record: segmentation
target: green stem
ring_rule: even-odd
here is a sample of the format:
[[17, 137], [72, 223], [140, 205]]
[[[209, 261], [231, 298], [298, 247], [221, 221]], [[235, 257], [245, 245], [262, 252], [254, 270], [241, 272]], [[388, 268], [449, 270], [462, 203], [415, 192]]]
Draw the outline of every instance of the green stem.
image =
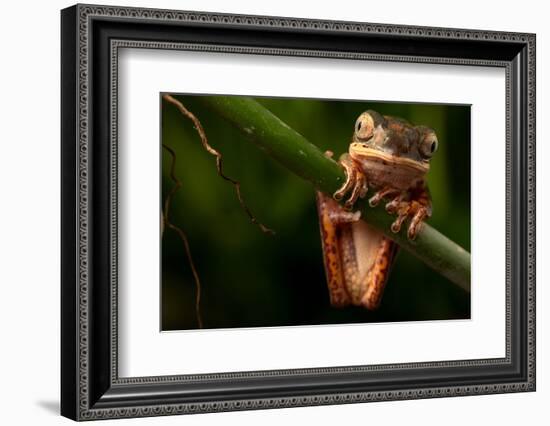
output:
[[[332, 194], [341, 186], [345, 179], [345, 174], [336, 162], [328, 158], [314, 145], [253, 99], [245, 97], [215, 96], [201, 96], [196, 99], [240, 130], [261, 149], [295, 174], [312, 183], [314, 187], [327, 194]], [[465, 290], [470, 292], [470, 253], [427, 224], [423, 225], [416, 239], [412, 241], [407, 238], [405, 225], [399, 233], [395, 234], [390, 231], [390, 226], [395, 218], [386, 212], [382, 205], [372, 209], [365, 200], [360, 200], [355, 206], [363, 212], [361, 217], [438, 272]]]

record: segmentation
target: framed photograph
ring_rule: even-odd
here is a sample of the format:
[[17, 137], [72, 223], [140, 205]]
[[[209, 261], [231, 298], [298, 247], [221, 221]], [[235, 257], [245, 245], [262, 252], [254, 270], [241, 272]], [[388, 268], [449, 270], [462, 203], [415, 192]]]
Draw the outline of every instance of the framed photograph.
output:
[[535, 35], [528, 34], [88, 5], [76, 5], [61, 11], [62, 85], [62, 367], [61, 414], [74, 420], [83, 420], [484, 394], [535, 390]]

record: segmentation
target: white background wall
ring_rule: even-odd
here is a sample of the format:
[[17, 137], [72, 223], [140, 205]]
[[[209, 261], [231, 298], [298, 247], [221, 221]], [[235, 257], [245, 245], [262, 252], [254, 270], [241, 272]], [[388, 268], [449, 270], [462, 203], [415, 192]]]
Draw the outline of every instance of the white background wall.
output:
[[[68, 424], [68, 420], [58, 416], [59, 392], [59, 186], [60, 180], [59, 167], [59, 10], [73, 3], [56, 0], [47, 2], [27, 1], [3, 3], [0, 30], [0, 255], [0, 416], [3, 424]], [[550, 73], [550, 30], [543, 0], [497, 1], [486, 2], [466, 0], [451, 2], [417, 0], [302, 2], [283, 0], [264, 2], [249, 0], [160, 0], [106, 1], [102, 4], [166, 8], [420, 25], [533, 32], [537, 33], [537, 93], [538, 125], [537, 174], [538, 218], [537, 245], [538, 260], [537, 323], [537, 393], [532, 393], [317, 407], [148, 419], [119, 420], [120, 424], [182, 424], [199, 425], [223, 423], [244, 425], [298, 423], [328, 424], [355, 421], [365, 424], [457, 425], [474, 424], [481, 421], [504, 425], [512, 425], [529, 421], [533, 424], [548, 424], [550, 395], [550, 315], [545, 311], [550, 305], [550, 292], [546, 287], [550, 272], [549, 226], [544, 221], [550, 214], [546, 185], [550, 184], [550, 169], [544, 162], [550, 159], [549, 132], [545, 118], [550, 115], [548, 80]]]

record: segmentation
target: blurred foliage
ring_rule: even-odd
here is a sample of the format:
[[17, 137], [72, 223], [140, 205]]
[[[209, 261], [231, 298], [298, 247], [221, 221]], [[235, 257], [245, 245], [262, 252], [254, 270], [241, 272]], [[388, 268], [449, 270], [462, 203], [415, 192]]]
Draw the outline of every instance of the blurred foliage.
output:
[[[375, 313], [356, 307], [337, 309], [330, 307], [323, 265], [314, 192], [311, 185], [289, 172], [248, 141], [235, 129], [197, 103], [193, 96], [185, 96], [184, 103], [201, 121], [210, 144], [222, 153], [225, 173], [240, 181], [245, 201], [258, 220], [276, 231], [275, 237], [265, 234], [249, 221], [238, 201], [232, 186], [217, 174], [214, 158], [205, 151], [190, 120], [184, 117], [171, 105], [163, 103], [162, 118], [162, 143], [171, 147], [177, 154], [176, 173], [183, 185], [173, 198], [170, 221], [186, 231], [194, 260], [202, 282], [201, 309], [205, 328], [279, 326], [341, 323], [457, 319], [470, 317], [470, 295], [433, 271], [409, 253], [401, 250], [393, 267], [380, 308]], [[440, 142], [438, 151], [431, 162], [428, 183], [432, 196], [434, 214], [428, 223], [466, 249], [470, 251], [470, 106], [268, 98], [255, 99], [322, 150], [330, 149], [338, 155], [347, 150], [356, 118], [364, 110], [373, 109], [383, 114], [399, 116], [415, 124], [423, 124], [435, 128]], [[173, 231], [165, 230], [162, 245], [162, 330], [196, 329], [195, 303], [196, 287], [181, 241]], [[162, 199], [174, 185], [169, 176], [170, 155], [163, 149]]]

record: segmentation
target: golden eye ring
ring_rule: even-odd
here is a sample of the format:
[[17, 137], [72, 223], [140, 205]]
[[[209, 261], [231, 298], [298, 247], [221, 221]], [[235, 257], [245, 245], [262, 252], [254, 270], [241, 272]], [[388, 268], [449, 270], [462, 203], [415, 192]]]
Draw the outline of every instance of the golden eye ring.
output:
[[433, 131], [424, 135], [419, 147], [419, 150], [422, 156], [426, 158], [431, 158], [437, 150], [438, 146], [438, 141], [437, 137]]
[[369, 139], [373, 136], [374, 130], [374, 120], [372, 116], [367, 112], [363, 112], [358, 118], [355, 125], [355, 137], [359, 140], [364, 141]]

